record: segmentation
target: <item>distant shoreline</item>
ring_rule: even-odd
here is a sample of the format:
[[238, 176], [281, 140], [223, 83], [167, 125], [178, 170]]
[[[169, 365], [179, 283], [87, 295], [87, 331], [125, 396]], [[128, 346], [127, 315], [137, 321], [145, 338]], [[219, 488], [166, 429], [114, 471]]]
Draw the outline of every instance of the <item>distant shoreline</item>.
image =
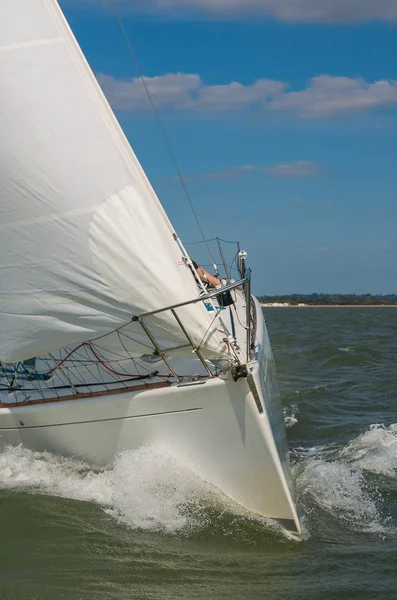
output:
[[397, 304], [365, 304], [361, 305], [357, 304], [291, 304], [269, 303], [260, 303], [261, 307], [266, 308], [397, 308]]
[[330, 294], [318, 293], [313, 293], [301, 294], [293, 293], [295, 294], [267, 295], [258, 296], [258, 301], [265, 307], [313, 307], [317, 308], [324, 307], [355, 307], [362, 308], [371, 306], [380, 307], [393, 307], [397, 306], [397, 294], [348, 294], [334, 293]]

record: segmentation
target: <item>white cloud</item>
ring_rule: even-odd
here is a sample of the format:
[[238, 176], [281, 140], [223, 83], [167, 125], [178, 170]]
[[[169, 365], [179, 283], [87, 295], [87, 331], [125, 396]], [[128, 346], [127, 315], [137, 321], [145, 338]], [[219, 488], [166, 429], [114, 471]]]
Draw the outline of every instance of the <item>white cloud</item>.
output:
[[[198, 74], [191, 74], [177, 73], [153, 77], [145, 77], [145, 81], [156, 108], [171, 107], [181, 110], [196, 111], [236, 111], [249, 108], [256, 104], [260, 105], [267, 99], [271, 99], [286, 88], [286, 84], [274, 80], [262, 79], [245, 86], [235, 81], [225, 85], [204, 85]], [[120, 110], [146, 110], [151, 108], [142, 81], [138, 78], [134, 78], [128, 81], [117, 80], [111, 75], [98, 74], [98, 80], [113, 108]]]
[[355, 113], [365, 112], [373, 109], [392, 105], [397, 103], [397, 80], [391, 81], [382, 80], [374, 83], [368, 83], [361, 79], [353, 79], [346, 77], [332, 77], [328, 75], [322, 75], [311, 79], [306, 89], [299, 91], [289, 91], [279, 95], [265, 104], [266, 109], [285, 112], [293, 112], [302, 118], [330, 118], [343, 116]]
[[265, 79], [261, 79], [250, 85], [245, 86], [237, 82], [232, 82], [226, 85], [202, 86], [199, 94], [195, 100], [191, 104], [191, 109], [212, 111], [227, 110], [239, 110], [261, 102], [267, 98], [272, 98], [286, 88], [286, 84], [282, 82]]
[[[153, 77], [145, 77], [145, 81], [156, 108], [171, 106], [175, 108], [183, 108], [186, 103], [192, 100], [193, 96], [202, 88], [202, 83], [199, 75], [191, 74], [176, 73]], [[109, 101], [115, 110], [126, 110], [130, 111], [143, 110], [150, 110], [150, 104], [142, 82], [139, 77], [128, 80], [117, 80], [112, 75], [99, 74], [97, 77], [100, 84]]]
[[[286, 22], [295, 23], [309, 22], [346, 23], [362, 22], [372, 20], [397, 21], [397, 0], [118, 0], [119, 6], [127, 10], [149, 14], [163, 14], [178, 18], [191, 15], [205, 16], [210, 18], [252, 16], [275, 19]], [[68, 3], [77, 2], [77, 0], [63, 0]], [[91, 3], [95, 0], [84, 0]]]
[[[385, 80], [369, 83], [361, 79], [323, 75], [312, 78], [304, 89], [296, 91], [288, 89], [288, 83], [269, 79], [261, 79], [251, 84], [245, 85], [235, 82], [223, 85], [205, 85], [198, 74], [171, 73], [160, 76], [144, 78], [156, 108], [170, 108], [177, 111], [216, 112], [247, 111], [264, 109], [268, 111], [289, 113], [300, 118], [334, 118], [368, 111], [397, 104], [397, 81]], [[140, 78], [119, 81], [110, 75], [99, 74], [98, 80], [114, 109], [127, 111], [150, 110], [150, 104]]]
[[319, 171], [319, 166], [317, 163], [309, 161], [305, 161], [300, 161], [285, 163], [281, 163], [270, 166], [267, 166], [262, 169], [266, 174], [276, 177], [303, 177], [312, 176], [316, 175]]

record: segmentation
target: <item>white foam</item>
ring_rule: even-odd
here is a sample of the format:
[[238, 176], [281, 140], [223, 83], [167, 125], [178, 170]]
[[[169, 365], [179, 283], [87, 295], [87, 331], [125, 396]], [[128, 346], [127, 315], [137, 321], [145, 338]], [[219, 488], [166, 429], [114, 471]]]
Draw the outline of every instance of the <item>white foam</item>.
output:
[[206, 521], [206, 517], [203, 509], [207, 502], [212, 503], [219, 499], [217, 492], [202, 480], [192, 471], [178, 461], [169, 453], [149, 447], [144, 447], [135, 451], [126, 451], [118, 457], [112, 470], [110, 476], [112, 491], [112, 507], [108, 512], [133, 528], [153, 529], [174, 532], [182, 529], [203, 527]]
[[223, 513], [228, 513], [226, 536], [241, 536], [241, 519], [252, 521], [276, 535], [290, 539], [290, 534], [274, 521], [255, 515], [225, 496], [215, 488], [203, 480], [192, 470], [164, 448], [149, 446], [123, 452], [116, 459], [113, 465], [107, 468], [94, 469], [86, 463], [75, 459], [59, 457], [46, 452], [36, 452], [20, 446], [6, 448], [0, 454], [0, 489], [16, 490], [96, 503], [109, 515], [132, 528], [172, 533], [198, 531], [209, 526], [217, 525], [220, 518], [220, 531], [223, 531], [222, 518]]
[[306, 447], [298, 446], [293, 449], [290, 453], [298, 460], [306, 460], [310, 458], [318, 458], [329, 454], [332, 447], [331, 445], [317, 445], [319, 446]]
[[309, 459], [297, 480], [297, 491], [301, 500], [310, 505], [312, 501], [333, 517], [344, 522], [351, 530], [362, 531], [383, 532], [385, 527], [378, 509], [379, 498], [370, 493], [367, 488], [362, 472], [351, 469], [348, 465], [338, 462], [328, 462], [321, 459]]
[[47, 453], [35, 452], [21, 446], [6, 448], [0, 455], [0, 488], [22, 490], [29, 492], [37, 492], [77, 500], [99, 503], [108, 513], [132, 527], [173, 532], [192, 527], [203, 527], [206, 523], [203, 507], [218, 503], [222, 497], [214, 488], [205, 482], [171, 455], [159, 448], [145, 447], [135, 451], [126, 451], [117, 458], [113, 466], [106, 469], [93, 469], [84, 462], [68, 458], [63, 458]]
[[298, 423], [297, 415], [299, 411], [297, 406], [296, 405], [292, 405], [285, 408], [284, 409], [284, 418], [285, 426], [288, 428], [292, 427]]
[[102, 504], [111, 503], [112, 491], [108, 481], [108, 475], [107, 471], [97, 472], [90, 469], [84, 462], [71, 459], [58, 457], [46, 452], [35, 452], [21, 446], [6, 448], [0, 455], [0, 488], [7, 489], [39, 490], [40, 492], [72, 499], [98, 502]]
[[391, 477], [397, 477], [397, 424], [393, 424], [388, 427], [382, 424], [371, 424], [370, 429], [353, 440], [341, 451], [340, 456], [341, 458], [350, 462], [357, 468], [363, 469], [367, 471]]

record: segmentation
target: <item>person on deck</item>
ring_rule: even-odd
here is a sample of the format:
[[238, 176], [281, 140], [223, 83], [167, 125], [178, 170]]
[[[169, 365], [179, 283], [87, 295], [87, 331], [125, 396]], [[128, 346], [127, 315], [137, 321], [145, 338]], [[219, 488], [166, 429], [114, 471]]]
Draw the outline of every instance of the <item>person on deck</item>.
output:
[[203, 283], [208, 284], [212, 287], [216, 288], [217, 287], [221, 284], [221, 282], [219, 278], [213, 275], [200, 266], [193, 260], [192, 259], [192, 263], [200, 279]]

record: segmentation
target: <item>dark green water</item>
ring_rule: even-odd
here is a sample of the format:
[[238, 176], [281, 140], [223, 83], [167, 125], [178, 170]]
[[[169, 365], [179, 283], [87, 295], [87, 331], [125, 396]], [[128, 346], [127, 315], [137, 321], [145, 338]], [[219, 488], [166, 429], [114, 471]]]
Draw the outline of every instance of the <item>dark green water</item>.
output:
[[21, 449], [6, 450], [0, 454], [0, 600], [107, 599], [180, 599], [277, 600], [358, 599], [395, 600], [397, 596], [397, 308], [266, 309], [266, 317], [276, 359], [285, 408], [299, 508], [305, 530], [303, 541], [294, 541], [266, 521], [244, 513], [170, 458], [151, 448], [125, 454], [108, 470], [96, 471], [83, 464]]

